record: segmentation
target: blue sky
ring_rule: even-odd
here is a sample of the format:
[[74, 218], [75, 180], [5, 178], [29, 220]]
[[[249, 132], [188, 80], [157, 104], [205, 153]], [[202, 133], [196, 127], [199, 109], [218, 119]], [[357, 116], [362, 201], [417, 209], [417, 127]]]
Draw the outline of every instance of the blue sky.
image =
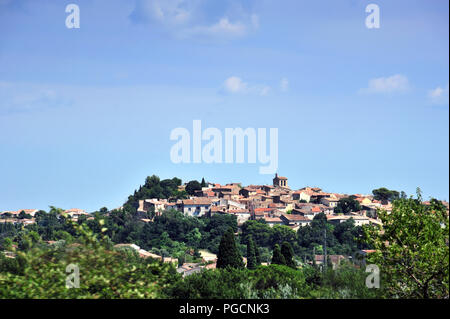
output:
[[[187, 0], [83, 0], [77, 1], [23, 0], [0, 0], [0, 210], [31, 208], [46, 209], [50, 205], [66, 208], [76, 207], [91, 210], [118, 207], [151, 174], [165, 178], [179, 177], [186, 181], [203, 178], [218, 183], [270, 184], [273, 176], [259, 174], [258, 164], [173, 164], [170, 159], [170, 132], [179, 126], [192, 131], [192, 121], [200, 119], [204, 128], [279, 128], [278, 174], [289, 177], [290, 187], [318, 186], [329, 192], [366, 193], [383, 186], [412, 194], [420, 186], [426, 199], [431, 196], [449, 200], [449, 120], [448, 85], [449, 81], [448, 0], [400, 1], [361, 1]], [[366, 7], [370, 2], [380, 6], [380, 29], [369, 29], [365, 27]], [[65, 8], [71, 2], [80, 7], [80, 29], [67, 29]]]

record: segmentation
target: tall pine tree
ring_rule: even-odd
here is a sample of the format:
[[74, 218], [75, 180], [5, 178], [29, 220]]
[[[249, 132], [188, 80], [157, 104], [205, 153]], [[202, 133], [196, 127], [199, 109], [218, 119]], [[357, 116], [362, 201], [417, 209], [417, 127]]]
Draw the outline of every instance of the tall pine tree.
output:
[[257, 248], [254, 243], [253, 238], [250, 236], [247, 243], [247, 268], [250, 269], [256, 269], [257, 265], [257, 261], [255, 248]]
[[277, 244], [274, 246], [272, 259], [271, 263], [273, 264], [286, 265], [286, 262], [284, 257], [281, 252], [280, 246]]
[[218, 258], [216, 266], [218, 268], [225, 268], [229, 267], [236, 268], [244, 268], [244, 264], [242, 258], [238, 249], [235, 242], [234, 234], [232, 228], [228, 228], [230, 229], [224, 233], [221, 239], [219, 247]]
[[281, 253], [283, 256], [285, 260], [285, 264], [290, 267], [295, 268], [296, 268], [296, 265], [294, 260], [293, 259], [294, 254], [291, 246], [288, 242], [284, 242], [281, 247]]
[[261, 264], [261, 258], [260, 254], [259, 247], [257, 246], [255, 241], [253, 241], [254, 245], [254, 248], [256, 260], [256, 266], [260, 266]]

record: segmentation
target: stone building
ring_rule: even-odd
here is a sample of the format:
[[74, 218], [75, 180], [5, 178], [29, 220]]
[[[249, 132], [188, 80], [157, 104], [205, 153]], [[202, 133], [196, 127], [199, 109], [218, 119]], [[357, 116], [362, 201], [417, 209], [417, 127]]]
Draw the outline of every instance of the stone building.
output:
[[273, 180], [273, 186], [276, 187], [288, 187], [288, 179], [286, 177], [278, 176], [277, 172]]

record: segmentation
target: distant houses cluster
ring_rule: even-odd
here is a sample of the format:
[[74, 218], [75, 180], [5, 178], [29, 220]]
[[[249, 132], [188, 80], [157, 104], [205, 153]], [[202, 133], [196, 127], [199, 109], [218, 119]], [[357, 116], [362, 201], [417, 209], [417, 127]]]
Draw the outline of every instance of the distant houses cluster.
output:
[[[255, 220], [262, 219], [270, 226], [279, 225], [285, 225], [295, 230], [299, 228], [310, 224], [314, 217], [323, 212], [330, 222], [338, 224], [351, 218], [355, 221], [355, 225], [381, 224], [377, 217], [377, 209], [383, 209], [389, 212], [393, 208], [390, 203], [384, 204], [374, 199], [372, 195], [352, 194], [354, 199], [360, 203], [361, 211], [353, 212], [349, 215], [336, 215], [334, 211], [340, 199], [351, 196], [348, 194], [328, 193], [317, 187], [306, 187], [293, 191], [288, 185], [288, 178], [276, 174], [271, 185], [249, 185], [244, 187], [239, 183], [222, 184], [209, 183], [200, 190], [195, 191], [194, 195], [187, 199], [171, 202], [166, 199], [143, 199], [139, 201], [138, 212], [146, 213], [152, 210], [158, 215], [167, 210], [174, 209], [188, 216], [198, 217], [203, 216], [212, 216], [216, 214], [230, 214], [236, 216], [239, 226], [251, 219]], [[182, 185], [179, 189], [183, 190], [186, 185]]]
[[[153, 211], [158, 216], [165, 211], [173, 209], [182, 212], [185, 216], [198, 217], [204, 216], [210, 217], [216, 214], [228, 214], [236, 216], [239, 227], [248, 220], [264, 220], [269, 226], [284, 225], [296, 230], [311, 223], [315, 216], [321, 213], [325, 214], [330, 223], [338, 224], [352, 218], [357, 226], [372, 224], [381, 224], [377, 215], [377, 210], [382, 209], [388, 212], [392, 210], [391, 202], [383, 203], [375, 199], [373, 195], [329, 193], [318, 187], [304, 187], [293, 191], [288, 184], [288, 178], [275, 174], [271, 185], [253, 185], [243, 186], [239, 183], [231, 183], [224, 185], [213, 183], [209, 183], [201, 189], [195, 191], [193, 196], [187, 199], [178, 200], [174, 202], [168, 199], [152, 198], [139, 200], [138, 213], [144, 216], [140, 219], [144, 222], [152, 222], [146, 217], [148, 212]], [[22, 223], [26, 225], [34, 223], [37, 209], [23, 209], [15, 211], [6, 211], [0, 212], [0, 222]], [[340, 200], [350, 196], [360, 203], [360, 210], [346, 215], [336, 214], [335, 210]], [[64, 211], [72, 220], [77, 221], [82, 215], [89, 219], [93, 218], [89, 213], [82, 209], [73, 208]], [[185, 189], [186, 184], [178, 187], [180, 191]], [[443, 202], [447, 207], [449, 203]]]
[[[37, 209], [21, 209], [16, 211], [4, 211], [0, 212], [0, 223], [8, 223], [28, 225], [36, 223], [35, 215], [40, 211]], [[82, 209], [74, 208], [63, 211], [72, 221], [77, 221], [80, 216], [86, 216], [87, 219], [94, 219], [94, 217], [89, 213]]]

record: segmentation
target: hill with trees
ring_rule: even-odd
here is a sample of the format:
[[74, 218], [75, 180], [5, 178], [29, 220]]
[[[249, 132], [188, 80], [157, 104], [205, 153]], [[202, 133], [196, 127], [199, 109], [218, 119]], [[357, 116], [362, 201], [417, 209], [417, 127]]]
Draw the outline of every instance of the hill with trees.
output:
[[[0, 222], [0, 248], [9, 254], [0, 253], [0, 298], [382, 298], [449, 298], [449, 221], [446, 209], [442, 203], [434, 199], [424, 204], [419, 191], [417, 198], [397, 198], [392, 202], [392, 213], [378, 212], [383, 224], [383, 229], [376, 226], [355, 226], [353, 218], [336, 225], [329, 223], [324, 214], [317, 214], [309, 225], [302, 227], [296, 232], [287, 226], [277, 225], [271, 227], [262, 220], [248, 220], [238, 229], [236, 217], [230, 214], [217, 214], [210, 217], [190, 217], [174, 210], [168, 210], [145, 223], [137, 213], [135, 205], [138, 200], [154, 196], [174, 199], [187, 195], [178, 189], [182, 181], [176, 178], [160, 181], [158, 177], [152, 175], [127, 201], [122, 209], [109, 211], [105, 208], [73, 221], [60, 208], [50, 207], [49, 211], [38, 211], [35, 216], [35, 223], [27, 226]], [[133, 243], [157, 255], [178, 258], [179, 264], [201, 261], [199, 250], [205, 249], [218, 255], [217, 269], [204, 270], [184, 278], [175, 271], [176, 266], [149, 258], [141, 258], [135, 252], [116, 250], [114, 244]], [[329, 255], [352, 255], [364, 248], [376, 251], [367, 257], [367, 261], [383, 269], [380, 289], [369, 289], [365, 284], [366, 274], [364, 268], [346, 261], [336, 267], [319, 267], [315, 262], [315, 254], [323, 254], [325, 245]], [[82, 289], [66, 289], [64, 284], [65, 268], [72, 263], [77, 263], [83, 274]], [[342, 201], [342, 209], [352, 211], [354, 198]], [[247, 266], [243, 261], [244, 256], [247, 260]]]

